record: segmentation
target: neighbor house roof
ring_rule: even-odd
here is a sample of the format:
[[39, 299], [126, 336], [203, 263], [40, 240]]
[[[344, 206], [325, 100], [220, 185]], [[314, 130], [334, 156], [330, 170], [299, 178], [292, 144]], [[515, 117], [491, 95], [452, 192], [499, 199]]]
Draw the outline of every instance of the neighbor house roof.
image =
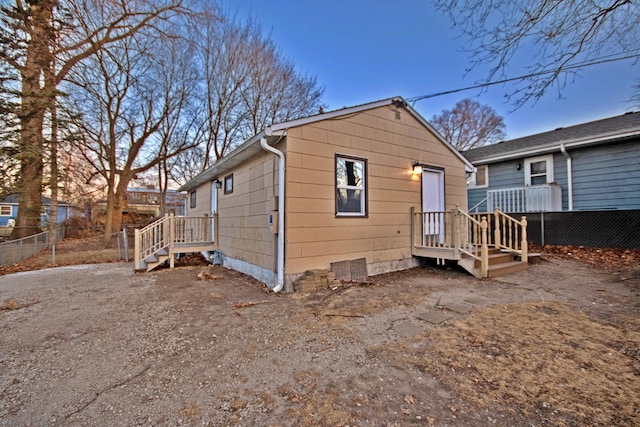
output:
[[[17, 194], [10, 194], [4, 197], [0, 197], [0, 203], [4, 204], [8, 204], [19, 205], [19, 199]], [[51, 198], [44, 196], [42, 196], [42, 203], [46, 206], [51, 205]], [[58, 200], [58, 206], [66, 206], [71, 204], [65, 201]]]
[[261, 138], [266, 137], [268, 145], [274, 145], [284, 137], [287, 129], [321, 121], [332, 119], [384, 106], [395, 105], [404, 108], [422, 124], [426, 127], [444, 144], [450, 149], [455, 156], [462, 160], [469, 170], [473, 170], [473, 165], [452, 146], [416, 111], [401, 97], [394, 97], [346, 108], [344, 108], [271, 125], [258, 134], [247, 140], [230, 153], [219, 160], [213, 165], [179, 188], [179, 191], [190, 191], [206, 182], [210, 181], [262, 151], [260, 144]]
[[607, 143], [640, 136], [640, 112], [632, 112], [621, 115], [589, 122], [510, 140], [465, 151], [463, 155], [474, 164], [482, 164], [528, 156], [544, 154], [559, 150], [563, 146], [567, 149], [583, 146]]

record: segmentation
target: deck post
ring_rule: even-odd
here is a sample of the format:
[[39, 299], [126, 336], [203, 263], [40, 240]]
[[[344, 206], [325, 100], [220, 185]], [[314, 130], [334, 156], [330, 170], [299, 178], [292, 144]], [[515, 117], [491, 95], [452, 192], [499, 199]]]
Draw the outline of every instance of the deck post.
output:
[[494, 210], [494, 243], [497, 247], [501, 247], [502, 243], [500, 229], [500, 211], [498, 207], [497, 206]]
[[218, 246], [218, 230], [219, 226], [218, 219], [218, 214], [217, 212], [213, 214], [213, 223], [214, 227], [211, 241], [215, 243], [216, 246]]
[[210, 221], [209, 216], [206, 212], [204, 215], [204, 220], [203, 227], [202, 227], [204, 235], [202, 237], [204, 242], [205, 241], [211, 241], [212, 239], [210, 238], [211, 230], [211, 219]]
[[415, 207], [412, 206], [410, 209], [410, 238], [411, 250], [412, 254], [413, 254], [415, 246]]
[[170, 229], [169, 230], [169, 257], [170, 269], [173, 269], [175, 264], [174, 250], [175, 242], [175, 217], [173, 213], [170, 213], [169, 224]]
[[141, 268], [141, 264], [140, 266], [141, 260], [141, 247], [140, 249], [141, 241], [140, 230], [136, 228], [134, 231], [134, 266], [135, 270], [140, 270]]
[[528, 252], [527, 231], [527, 227], [528, 223], [526, 217], [527, 216], [522, 216], [521, 221], [522, 226], [521, 241], [521, 261], [525, 263], [529, 262], [528, 261]]
[[481, 220], [481, 267], [482, 277], [484, 278], [488, 277], [489, 260], [487, 239], [488, 237], [488, 230], [487, 232], [488, 226], [487, 219], [484, 215]]
[[459, 213], [459, 206], [457, 205], [452, 211], [452, 231], [453, 235], [452, 237], [453, 241], [454, 255], [456, 259], [461, 259], [460, 252], [460, 241], [459, 230], [460, 226], [459, 221], [460, 216]]

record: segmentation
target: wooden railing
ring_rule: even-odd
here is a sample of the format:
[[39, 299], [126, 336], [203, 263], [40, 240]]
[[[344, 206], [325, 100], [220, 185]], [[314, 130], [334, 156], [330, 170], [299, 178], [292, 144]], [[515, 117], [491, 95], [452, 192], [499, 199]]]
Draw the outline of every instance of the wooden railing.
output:
[[141, 229], [135, 229], [135, 252], [134, 256], [135, 268], [137, 270], [141, 269], [144, 260], [164, 249], [170, 254], [174, 253], [176, 248], [182, 246], [197, 245], [197, 244], [214, 242], [217, 235], [217, 213], [212, 216], [196, 217], [179, 217], [172, 215], [167, 215]]
[[497, 248], [519, 254], [523, 262], [528, 262], [527, 227], [527, 220], [525, 216], [522, 216], [520, 221], [502, 212], [497, 208], [490, 214], [473, 214], [476, 215], [482, 215], [486, 216], [488, 223], [488, 229], [493, 231], [488, 237], [488, 244]]
[[497, 248], [519, 254], [523, 263], [527, 261], [527, 222], [525, 216], [519, 221], [495, 209], [493, 213], [470, 214], [456, 207], [453, 211], [418, 212], [411, 208], [412, 226], [412, 247], [416, 248], [434, 258], [455, 259], [460, 259], [463, 254], [480, 261], [483, 277], [486, 277], [489, 263], [489, 247]]

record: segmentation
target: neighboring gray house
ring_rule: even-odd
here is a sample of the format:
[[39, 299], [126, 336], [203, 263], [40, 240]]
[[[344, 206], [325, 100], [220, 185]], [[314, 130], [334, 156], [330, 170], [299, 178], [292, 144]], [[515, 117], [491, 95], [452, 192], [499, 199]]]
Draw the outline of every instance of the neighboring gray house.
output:
[[478, 170], [468, 176], [468, 211], [473, 212], [487, 212], [498, 206], [504, 212], [520, 213], [533, 212], [602, 210], [640, 210], [640, 111], [626, 114], [502, 142], [466, 151], [462, 153]]

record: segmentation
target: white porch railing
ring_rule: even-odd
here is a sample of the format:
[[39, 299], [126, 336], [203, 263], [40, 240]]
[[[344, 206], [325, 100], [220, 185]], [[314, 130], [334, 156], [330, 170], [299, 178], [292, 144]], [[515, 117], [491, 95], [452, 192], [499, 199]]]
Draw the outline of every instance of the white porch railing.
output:
[[490, 190], [487, 191], [487, 210], [492, 213], [496, 207], [504, 212], [530, 212], [553, 211], [558, 211], [562, 210], [561, 199], [561, 186], [553, 184], [538, 185]]
[[169, 255], [180, 251], [175, 248], [197, 249], [197, 244], [214, 243], [217, 235], [217, 213], [212, 216], [196, 217], [179, 217], [172, 215], [167, 215], [141, 229], [135, 229], [135, 248], [134, 261], [136, 270], [140, 270], [143, 261], [161, 251], [166, 249]]

